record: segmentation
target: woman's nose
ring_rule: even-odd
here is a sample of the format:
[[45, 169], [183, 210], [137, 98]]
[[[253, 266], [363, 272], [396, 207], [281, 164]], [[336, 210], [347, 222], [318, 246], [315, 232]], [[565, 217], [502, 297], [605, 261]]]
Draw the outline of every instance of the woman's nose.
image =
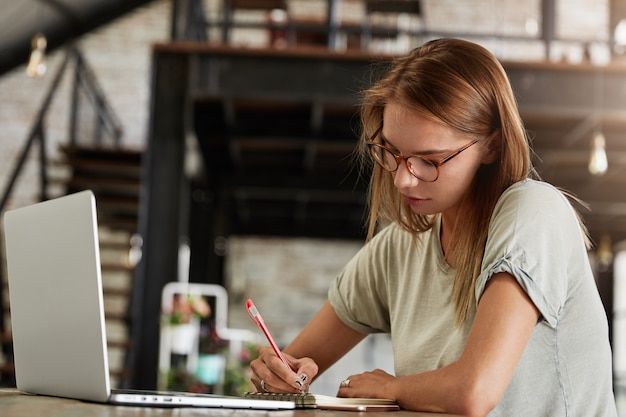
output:
[[399, 189], [405, 188], [412, 187], [416, 186], [419, 182], [418, 178], [411, 173], [409, 169], [406, 161], [400, 161], [397, 170], [393, 173], [394, 177], [394, 186]]

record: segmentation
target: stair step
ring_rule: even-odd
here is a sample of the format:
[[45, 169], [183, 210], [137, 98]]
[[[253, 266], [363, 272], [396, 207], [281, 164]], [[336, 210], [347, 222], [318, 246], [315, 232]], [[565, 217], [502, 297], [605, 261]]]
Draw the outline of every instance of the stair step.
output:
[[74, 177], [67, 183], [68, 193], [88, 189], [92, 189], [98, 198], [98, 194], [109, 195], [121, 195], [138, 197], [140, 189], [140, 184], [138, 181], [125, 179], [113, 178], [85, 177]]
[[139, 203], [136, 198], [124, 198], [115, 196], [113, 197], [105, 196], [101, 196], [97, 202], [97, 204], [99, 211], [113, 211], [136, 215], [138, 211], [139, 207]]
[[62, 154], [71, 159], [111, 160], [121, 164], [126, 163], [131, 164], [136, 164], [140, 165], [143, 155], [143, 151], [128, 148], [114, 147], [100, 147], [76, 145], [61, 145], [60, 148]]
[[[141, 166], [142, 152], [134, 150], [111, 148], [100, 149], [65, 145], [61, 149], [63, 157], [50, 163], [49, 198], [88, 189], [95, 193], [98, 216], [103, 296], [107, 337], [112, 384], [115, 387], [130, 374], [129, 370], [124, 368], [126, 354], [132, 342], [129, 333], [129, 307], [135, 265], [128, 260], [131, 253], [131, 238], [137, 231], [137, 219], [139, 208], [139, 194], [141, 186]], [[6, 281], [2, 282], [4, 314], [6, 322], [10, 325], [10, 315], [8, 295], [8, 285]], [[4, 376], [14, 374], [14, 369], [11, 363], [0, 361], [0, 381], [7, 381]], [[10, 335], [0, 336], [0, 345], [7, 347], [13, 343]]]
[[100, 222], [108, 225], [112, 227], [130, 232], [136, 231], [137, 227], [137, 219], [133, 218], [103, 217]]
[[114, 161], [108, 161], [79, 159], [70, 161], [70, 163], [73, 168], [74, 172], [78, 172], [83, 174], [87, 174], [118, 177], [124, 177], [132, 179], [139, 179], [141, 176], [141, 165], [135, 164], [134, 162]]

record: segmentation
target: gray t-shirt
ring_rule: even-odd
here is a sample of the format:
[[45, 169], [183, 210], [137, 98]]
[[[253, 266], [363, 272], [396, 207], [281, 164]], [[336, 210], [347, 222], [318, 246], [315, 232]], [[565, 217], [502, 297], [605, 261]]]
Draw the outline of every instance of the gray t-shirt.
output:
[[[582, 235], [573, 209], [563, 194], [548, 184], [532, 180], [525, 180], [510, 187], [499, 199], [491, 219], [482, 268], [475, 290], [479, 301], [489, 277], [499, 272], [508, 272], [514, 276], [538, 308], [541, 316], [507, 389], [496, 407], [488, 416], [617, 416], [612, 387], [611, 355], [606, 316], [594, 281]], [[355, 330], [367, 333], [391, 332], [396, 376], [419, 373], [445, 366], [457, 360], [464, 348], [473, 320], [473, 316], [460, 327], [456, 326], [451, 295], [455, 271], [445, 263], [439, 238], [440, 221], [437, 217], [434, 228], [416, 238], [395, 224], [386, 227], [352, 259], [333, 282], [329, 291], [329, 300], [342, 321]]]

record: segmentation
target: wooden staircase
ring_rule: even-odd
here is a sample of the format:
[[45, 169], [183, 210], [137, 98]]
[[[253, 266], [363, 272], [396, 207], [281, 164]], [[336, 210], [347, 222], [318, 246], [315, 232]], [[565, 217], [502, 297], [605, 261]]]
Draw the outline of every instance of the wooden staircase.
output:
[[125, 149], [94, 148], [90, 147], [65, 146], [61, 148], [66, 158], [66, 164], [71, 167], [72, 173], [66, 185], [66, 193], [70, 194], [90, 188], [96, 196], [99, 224], [115, 230], [125, 231], [131, 234], [137, 232], [137, 216], [139, 204], [139, 197], [141, 170], [141, 152]]
[[125, 366], [126, 355], [131, 343], [129, 332], [129, 304], [131, 297], [132, 281], [136, 259], [133, 259], [133, 237], [137, 231], [137, 221], [141, 180], [141, 152], [127, 149], [67, 146], [62, 149], [67, 164], [71, 169], [71, 175], [66, 185], [66, 193], [72, 193], [91, 188], [95, 195], [98, 217], [104, 301], [109, 358], [109, 365], [111, 372], [112, 386], [117, 387], [130, 375]]
[[[131, 343], [129, 332], [129, 308], [137, 249], [133, 244], [136, 239], [140, 184], [142, 152], [128, 149], [65, 146], [61, 148], [62, 160], [53, 162], [51, 172], [64, 172], [56, 178], [50, 180], [51, 189], [60, 190], [56, 194], [68, 194], [88, 189], [94, 191], [98, 216], [104, 303], [111, 379], [113, 387], [121, 386], [124, 380], [130, 377], [130, 371], [125, 368], [126, 355]], [[14, 381], [12, 359], [10, 354], [0, 357], [0, 386], [11, 386]], [[5, 348], [11, 344], [10, 333], [0, 341]], [[10, 316], [8, 297], [4, 301], [6, 321]], [[7, 285], [4, 281], [4, 295], [8, 293]]]

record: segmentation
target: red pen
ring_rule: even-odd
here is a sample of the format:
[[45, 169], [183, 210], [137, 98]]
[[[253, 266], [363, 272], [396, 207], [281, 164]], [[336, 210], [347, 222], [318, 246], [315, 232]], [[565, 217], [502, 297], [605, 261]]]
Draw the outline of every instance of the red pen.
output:
[[283, 364], [293, 371], [290, 365], [278, 347], [264, 322], [264, 321], [251, 299], [248, 299], [246, 303], [246, 309], [250, 317], [263, 332], [278, 358], [283, 362]]

